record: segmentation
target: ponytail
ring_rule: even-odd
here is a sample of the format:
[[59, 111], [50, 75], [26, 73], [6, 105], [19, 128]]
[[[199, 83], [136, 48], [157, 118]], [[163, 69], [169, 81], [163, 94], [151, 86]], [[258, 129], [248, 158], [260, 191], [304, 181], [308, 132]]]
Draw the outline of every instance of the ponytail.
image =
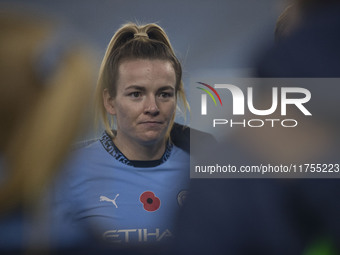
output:
[[[106, 88], [114, 99], [116, 95], [116, 83], [118, 79], [118, 69], [120, 64], [123, 60], [134, 59], [148, 59], [152, 60], [156, 59], [165, 60], [171, 62], [175, 72], [176, 78], [176, 97], [180, 99], [186, 111], [189, 107], [184, 91], [182, 79], [182, 68], [180, 63], [175, 54], [168, 37], [162, 28], [158, 24], [137, 25], [133, 23], [129, 23], [124, 25], [115, 33], [110, 42], [107, 49], [102, 62], [96, 89], [96, 97], [95, 101], [96, 109], [96, 123], [98, 123], [100, 117], [102, 120], [106, 131], [113, 139], [114, 135], [113, 130], [115, 125], [113, 116], [108, 116], [103, 101], [103, 92]], [[169, 130], [171, 129], [173, 122], [170, 125]]]

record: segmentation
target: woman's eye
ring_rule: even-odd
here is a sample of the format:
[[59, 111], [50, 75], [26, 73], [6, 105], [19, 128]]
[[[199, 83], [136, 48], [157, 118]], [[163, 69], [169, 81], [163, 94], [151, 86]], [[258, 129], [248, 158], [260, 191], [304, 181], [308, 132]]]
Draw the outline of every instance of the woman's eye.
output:
[[133, 92], [128, 95], [134, 98], [137, 98], [141, 96], [141, 92]]
[[167, 92], [161, 92], [160, 95], [160, 97], [165, 98], [173, 97], [171, 96], [174, 94]]

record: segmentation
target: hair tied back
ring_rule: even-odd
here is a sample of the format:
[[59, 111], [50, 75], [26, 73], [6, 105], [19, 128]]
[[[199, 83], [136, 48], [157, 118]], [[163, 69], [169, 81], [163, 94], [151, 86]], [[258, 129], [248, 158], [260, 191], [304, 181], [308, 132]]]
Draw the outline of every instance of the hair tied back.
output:
[[149, 38], [148, 34], [145, 32], [139, 32], [134, 34], [134, 38], [144, 38], [142, 37], [146, 38]]

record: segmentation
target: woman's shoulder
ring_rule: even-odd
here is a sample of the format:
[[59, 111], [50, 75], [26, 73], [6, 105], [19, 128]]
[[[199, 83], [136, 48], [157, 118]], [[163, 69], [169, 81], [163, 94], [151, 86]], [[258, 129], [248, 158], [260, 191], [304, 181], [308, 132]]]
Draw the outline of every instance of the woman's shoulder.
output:
[[76, 151], [77, 150], [81, 150], [79, 149], [85, 148], [89, 146], [93, 146], [99, 139], [100, 138], [91, 138], [93, 139], [88, 139], [79, 141], [74, 143], [72, 149]]
[[102, 146], [99, 139], [90, 139], [92, 140], [88, 140], [76, 143], [73, 148], [69, 156], [67, 161], [65, 163], [64, 168], [68, 171], [74, 172], [77, 170], [85, 171], [83, 170], [89, 168], [94, 164], [96, 164], [96, 162], [103, 162], [106, 155], [106, 154], [102, 148]]

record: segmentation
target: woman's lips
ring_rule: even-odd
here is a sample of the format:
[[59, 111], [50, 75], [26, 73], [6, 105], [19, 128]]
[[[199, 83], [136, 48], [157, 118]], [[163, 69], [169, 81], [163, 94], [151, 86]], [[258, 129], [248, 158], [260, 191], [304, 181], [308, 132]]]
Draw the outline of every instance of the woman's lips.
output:
[[158, 121], [144, 121], [139, 124], [144, 125], [150, 127], [158, 127], [164, 124], [162, 123], [164, 122]]

